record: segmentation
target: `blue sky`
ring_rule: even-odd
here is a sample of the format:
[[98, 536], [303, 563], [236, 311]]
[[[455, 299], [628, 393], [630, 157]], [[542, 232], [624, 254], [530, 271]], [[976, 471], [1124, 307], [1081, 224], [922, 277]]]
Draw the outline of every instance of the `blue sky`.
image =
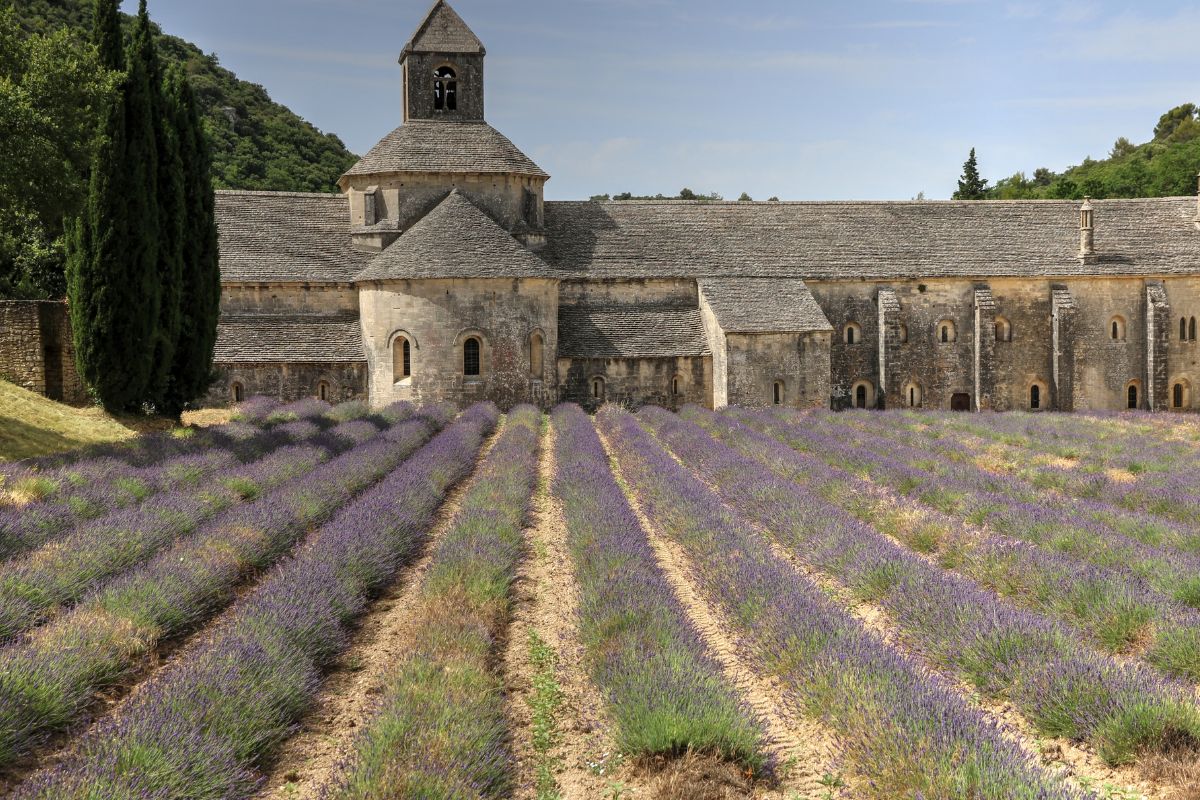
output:
[[[549, 199], [577, 199], [604, 192], [676, 193], [682, 186], [735, 198], [744, 190], [757, 199], [908, 199], [923, 191], [930, 199], [949, 197], [969, 148], [977, 147], [983, 172], [990, 180], [1043, 165], [1059, 170], [1088, 156], [1104, 157], [1118, 136], [1147, 141], [1160, 114], [1179, 103], [1196, 101], [1200, 9], [1194, 1], [866, 0], [823, 3], [745, 0], [451, 0], [487, 47], [487, 119], [554, 176], [546, 190]], [[150, 0], [151, 15], [169, 32], [193, 41], [244, 79], [264, 85], [273, 97], [361, 154], [400, 122], [399, 51], [430, 5], [423, 0]]]

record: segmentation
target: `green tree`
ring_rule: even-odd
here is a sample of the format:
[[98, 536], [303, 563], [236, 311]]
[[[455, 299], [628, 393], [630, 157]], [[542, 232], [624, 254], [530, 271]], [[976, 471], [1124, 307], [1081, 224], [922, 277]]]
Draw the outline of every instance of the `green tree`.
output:
[[94, 0], [92, 16], [92, 41], [96, 48], [98, 62], [103, 68], [113, 71], [123, 71], [125, 64], [125, 58], [120, 19], [119, 2], [111, 2], [107, 0]]
[[971, 148], [968, 160], [964, 163], [962, 175], [958, 182], [958, 189], [952, 197], [957, 200], [981, 200], [986, 198], [988, 190], [987, 181], [980, 177], [975, 149]]
[[165, 80], [146, 3], [142, 0], [135, 22], [129, 60], [139, 62], [147, 76], [154, 145], [155, 190], [157, 222], [156, 247], [159, 308], [148, 398], [160, 405], [165, 401], [172, 372], [176, 347], [180, 336], [183, 269], [186, 219], [184, 187], [184, 169], [180, 149], [180, 133], [175, 111], [167, 103]]
[[98, 65], [94, 49], [81, 42], [69, 31], [60, 30], [48, 35], [24, 36], [11, 10], [0, 10], [0, 141], [4, 144], [0, 163], [0, 275], [0, 297], [44, 298], [64, 296], [64, 219], [79, 214], [85, 187], [85, 176], [94, 146], [98, 115], [114, 91], [116, 76]]
[[200, 112], [186, 75], [180, 67], [169, 70], [166, 88], [167, 105], [177, 130], [184, 173], [185, 223], [181, 291], [183, 298], [179, 335], [166, 396], [163, 403], [162, 413], [176, 417], [183, 411], [187, 403], [202, 396], [212, 382], [212, 364], [217, 332], [221, 289], [214, 193], [211, 172], [211, 155]]
[[752, 202], [752, 197], [748, 193], [744, 192], [738, 198], [739, 202]]

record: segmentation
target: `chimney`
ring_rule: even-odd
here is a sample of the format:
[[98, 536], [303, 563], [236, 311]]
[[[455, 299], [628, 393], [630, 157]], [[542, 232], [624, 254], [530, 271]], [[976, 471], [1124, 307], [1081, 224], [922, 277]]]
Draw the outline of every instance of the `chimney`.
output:
[[1094, 231], [1094, 213], [1089, 197], [1085, 197], [1083, 206], [1080, 211], [1080, 258], [1086, 259], [1095, 255]]

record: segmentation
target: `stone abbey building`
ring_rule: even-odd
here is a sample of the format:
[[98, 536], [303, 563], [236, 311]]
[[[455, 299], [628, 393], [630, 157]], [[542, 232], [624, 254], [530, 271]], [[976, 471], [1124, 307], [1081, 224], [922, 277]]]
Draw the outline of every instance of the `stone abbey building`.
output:
[[447, 3], [438, 0], [402, 52], [403, 121], [340, 180], [341, 195], [221, 192], [218, 197], [224, 291], [217, 359], [220, 378], [208, 400], [220, 404], [258, 393], [283, 397], [368, 398], [376, 405], [398, 400], [597, 403], [897, 407], [975, 410], [1190, 409], [1200, 404], [1200, 212], [1195, 198], [1083, 202], [544, 202], [545, 172], [485, 121], [485, 47]]

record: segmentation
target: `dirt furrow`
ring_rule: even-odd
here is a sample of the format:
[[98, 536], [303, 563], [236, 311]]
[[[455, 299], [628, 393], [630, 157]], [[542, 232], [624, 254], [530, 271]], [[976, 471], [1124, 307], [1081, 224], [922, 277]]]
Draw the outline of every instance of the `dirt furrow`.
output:
[[767, 735], [767, 750], [779, 766], [778, 787], [758, 787], [755, 796], [765, 798], [818, 798], [827, 789], [820, 781], [824, 776], [838, 773], [835, 736], [820, 724], [807, 717], [791, 703], [778, 679], [761, 675], [751, 649], [717, 606], [703, 597], [684, 549], [662, 534], [643, 512], [638, 498], [620, 476], [619, 464], [607, 439], [602, 434], [601, 439], [633, 509], [647, 535], [659, 565], [692, 623], [721, 667], [727, 680], [760, 719]]
[[480, 451], [472, 475], [450, 491], [438, 512], [421, 556], [390, 585], [362, 618], [352, 638], [351, 644], [327, 675], [313, 707], [300, 723], [299, 732], [283, 744], [269, 769], [264, 786], [255, 797], [262, 799], [294, 800], [313, 797], [352, 745], [358, 726], [370, 717], [386, 676], [398, 658], [408, 650], [414, 633], [411, 611], [415, 607], [424, 579], [438, 544], [449, 529], [466, 494], [475, 483], [479, 468], [501, 435], [505, 424], [503, 417]]
[[564, 700], [559, 720], [560, 734], [549, 756], [554, 760], [554, 774], [563, 800], [579, 800], [609, 796], [617, 785], [625, 787], [624, 797], [650, 797], [645, 786], [620, 762], [610, 736], [611, 723], [606, 716], [603, 697], [587, 675], [583, 647], [576, 627], [579, 595], [567, 542], [567, 529], [561, 506], [552, 489], [555, 472], [555, 434], [551, 425], [544, 434], [531, 525], [525, 530], [529, 554], [520, 570], [514, 590], [514, 612], [503, 657], [507, 712], [513, 734], [512, 744], [517, 766], [515, 799], [528, 800], [536, 798], [537, 767], [540, 758], [532, 742], [532, 712], [529, 702], [535, 670], [530, 658], [530, 634], [535, 632], [557, 655], [557, 678]]

